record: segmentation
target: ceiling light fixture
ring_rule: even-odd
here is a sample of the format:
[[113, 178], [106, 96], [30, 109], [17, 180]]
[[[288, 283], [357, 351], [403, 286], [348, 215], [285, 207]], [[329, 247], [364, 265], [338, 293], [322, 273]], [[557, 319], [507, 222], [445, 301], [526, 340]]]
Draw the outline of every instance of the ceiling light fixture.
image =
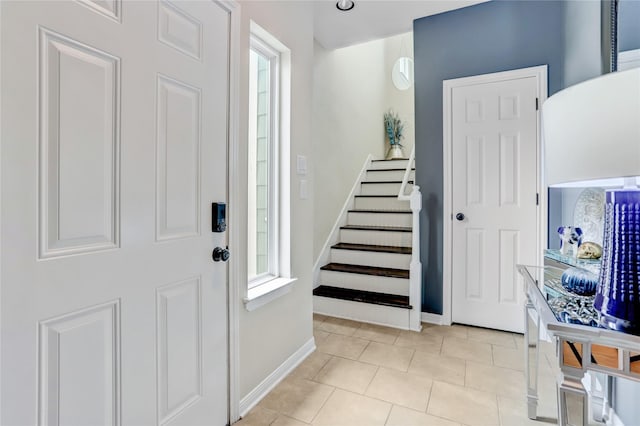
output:
[[354, 1], [350, 0], [339, 0], [336, 4], [337, 9], [341, 11], [348, 11], [354, 8], [355, 4]]

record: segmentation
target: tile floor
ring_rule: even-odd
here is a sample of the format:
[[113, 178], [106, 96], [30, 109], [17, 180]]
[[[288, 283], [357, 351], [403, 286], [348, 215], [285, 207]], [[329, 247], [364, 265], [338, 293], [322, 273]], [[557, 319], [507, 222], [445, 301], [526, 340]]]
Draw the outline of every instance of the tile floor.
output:
[[399, 330], [314, 314], [314, 333], [317, 349], [236, 425], [243, 426], [274, 425], [378, 426], [409, 426], [500, 425], [505, 426], [557, 424], [553, 346], [549, 344], [541, 348], [538, 421], [531, 421], [526, 416], [523, 340], [522, 335], [456, 325], [448, 327], [425, 324], [421, 333]]

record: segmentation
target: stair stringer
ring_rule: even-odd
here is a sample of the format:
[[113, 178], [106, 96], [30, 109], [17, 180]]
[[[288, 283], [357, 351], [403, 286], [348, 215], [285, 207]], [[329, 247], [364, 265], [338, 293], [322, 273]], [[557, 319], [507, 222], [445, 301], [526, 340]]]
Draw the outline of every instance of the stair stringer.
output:
[[373, 156], [369, 154], [366, 159], [362, 168], [355, 182], [331, 231], [313, 267], [313, 287], [315, 288], [320, 285], [320, 267], [329, 262], [331, 250], [331, 246], [339, 242], [340, 228], [347, 224], [348, 215], [348, 211], [354, 209], [355, 205], [355, 196], [360, 195], [361, 189], [360, 183], [365, 179], [367, 171], [371, 165]]

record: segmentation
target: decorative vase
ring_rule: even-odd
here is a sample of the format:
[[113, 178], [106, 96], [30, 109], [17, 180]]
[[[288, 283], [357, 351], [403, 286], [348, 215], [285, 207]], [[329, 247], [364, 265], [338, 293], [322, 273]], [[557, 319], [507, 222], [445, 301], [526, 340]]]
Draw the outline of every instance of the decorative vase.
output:
[[582, 268], [573, 267], [564, 271], [561, 277], [561, 284], [569, 292], [582, 296], [591, 296], [595, 294], [597, 288], [599, 276]]
[[402, 159], [406, 158], [403, 151], [402, 146], [398, 144], [393, 144], [389, 149], [386, 155], [386, 159], [388, 160], [393, 159]]
[[640, 190], [628, 190], [607, 190], [606, 195], [605, 218], [602, 263], [600, 276], [593, 307], [599, 312], [599, 321], [601, 326], [633, 334], [640, 334]]

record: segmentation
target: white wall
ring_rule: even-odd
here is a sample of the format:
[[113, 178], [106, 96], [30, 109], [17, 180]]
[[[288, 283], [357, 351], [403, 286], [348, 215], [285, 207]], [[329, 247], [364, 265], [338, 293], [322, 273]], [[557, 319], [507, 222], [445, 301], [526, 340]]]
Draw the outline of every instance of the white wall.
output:
[[[312, 259], [312, 236], [309, 230], [309, 224], [313, 219], [313, 191], [305, 201], [298, 198], [299, 176], [295, 173], [296, 155], [311, 155], [311, 107], [313, 63], [313, 25], [312, 8], [302, 2], [256, 1], [241, 1], [241, 23], [239, 140], [240, 188], [246, 188], [247, 162], [248, 84], [249, 54], [249, 23], [251, 19], [274, 36], [291, 50], [291, 166], [291, 247], [292, 275], [298, 278], [291, 292], [251, 312], [245, 311], [244, 304], [240, 300], [240, 362], [239, 395], [241, 400], [255, 388], [289, 357], [312, 338], [312, 290], [311, 281]], [[247, 199], [245, 190], [241, 197], [241, 205], [229, 207], [240, 209], [243, 215], [241, 221], [246, 223]], [[240, 286], [246, 285], [246, 259], [240, 259]], [[239, 238], [245, 245], [247, 240], [246, 226], [241, 226]], [[313, 169], [304, 177], [312, 184]]]
[[372, 154], [376, 158], [383, 158], [388, 148], [385, 144], [385, 133], [383, 123], [383, 113], [392, 107], [406, 123], [405, 152], [408, 156], [414, 143], [414, 102], [413, 87], [405, 91], [399, 91], [392, 84], [391, 73], [394, 62], [400, 56], [413, 57], [413, 41], [412, 32], [335, 50], [326, 50], [316, 42], [315, 47], [313, 91], [313, 159], [315, 166], [315, 187], [314, 258], [318, 256], [368, 154]]

